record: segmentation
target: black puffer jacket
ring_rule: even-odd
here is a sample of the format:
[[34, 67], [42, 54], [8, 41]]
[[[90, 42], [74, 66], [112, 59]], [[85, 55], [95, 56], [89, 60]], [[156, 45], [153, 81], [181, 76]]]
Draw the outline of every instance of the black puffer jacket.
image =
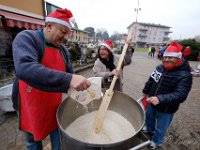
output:
[[187, 62], [183, 60], [183, 63], [178, 67], [172, 70], [165, 70], [162, 64], [156, 67], [156, 70], [154, 70], [149, 79], [146, 83], [142, 93], [144, 93], [150, 96], [157, 96], [160, 102], [158, 105], [155, 106], [151, 105], [154, 107], [159, 111], [163, 112], [174, 113], [178, 110], [179, 104], [185, 101], [191, 88], [192, 84], [192, 76], [190, 72], [190, 68]]

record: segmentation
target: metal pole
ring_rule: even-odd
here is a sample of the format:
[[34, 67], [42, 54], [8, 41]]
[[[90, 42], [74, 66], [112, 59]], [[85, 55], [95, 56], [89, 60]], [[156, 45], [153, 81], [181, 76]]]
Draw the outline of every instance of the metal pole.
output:
[[136, 22], [137, 24], [137, 19], [139, 8], [140, 10], [139, 5], [139, 0], [138, 0], [138, 4], [136, 10]]
[[141, 11], [141, 8], [139, 8], [139, 0], [138, 0], [138, 4], [136, 9], [135, 7], [136, 15], [136, 19], [135, 26], [134, 39], [135, 47], [136, 45], [136, 36], [137, 26], [137, 22], [138, 12]]

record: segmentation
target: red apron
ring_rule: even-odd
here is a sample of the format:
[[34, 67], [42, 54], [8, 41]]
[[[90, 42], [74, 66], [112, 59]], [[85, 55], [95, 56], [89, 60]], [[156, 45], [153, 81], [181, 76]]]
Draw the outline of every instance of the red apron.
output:
[[[33, 134], [34, 136], [34, 140], [38, 141], [43, 139], [52, 131], [58, 128], [57, 122], [56, 119], [56, 111], [62, 100], [62, 93], [48, 92], [42, 91], [32, 87], [25, 82], [21, 80], [19, 82], [19, 91], [20, 101], [19, 105], [20, 119], [20, 129]], [[66, 66], [64, 62], [61, 54], [59, 50], [54, 48], [48, 47], [45, 46], [44, 54], [40, 64], [42, 64], [48, 68], [52, 69], [66, 72]]]

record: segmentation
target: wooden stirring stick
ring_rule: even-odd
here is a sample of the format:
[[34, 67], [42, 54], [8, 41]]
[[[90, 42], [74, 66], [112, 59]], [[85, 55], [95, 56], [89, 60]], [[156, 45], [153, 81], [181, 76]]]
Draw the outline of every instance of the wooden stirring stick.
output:
[[[118, 77], [116, 76], [114, 76], [110, 86], [108, 90], [107, 89], [103, 98], [95, 119], [94, 122], [93, 126], [95, 133], [99, 133], [101, 130], [102, 126], [106, 111], [107, 111], [109, 105], [113, 95], [113, 91], [116, 81]], [[121, 55], [116, 69], [119, 71], [121, 69], [122, 63], [128, 47], [128, 45], [126, 42], [123, 48], [122, 53]], [[133, 28], [131, 27], [129, 30], [127, 40], [128, 41], [132, 39]]]

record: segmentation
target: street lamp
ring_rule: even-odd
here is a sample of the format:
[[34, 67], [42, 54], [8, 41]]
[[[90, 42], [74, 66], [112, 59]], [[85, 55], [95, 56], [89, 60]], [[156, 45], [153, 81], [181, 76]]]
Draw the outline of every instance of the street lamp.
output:
[[134, 39], [135, 45], [136, 43], [136, 36], [137, 26], [137, 22], [138, 12], [141, 11], [141, 8], [139, 8], [139, 0], [138, 0], [138, 4], [136, 9], [135, 7], [134, 10], [136, 13], [136, 19], [135, 26]]
[[137, 22], [138, 12], [141, 11], [141, 8], [139, 8], [139, 0], [138, 1], [137, 9], [136, 7], [134, 10], [135, 12], [136, 10], [136, 24]]

